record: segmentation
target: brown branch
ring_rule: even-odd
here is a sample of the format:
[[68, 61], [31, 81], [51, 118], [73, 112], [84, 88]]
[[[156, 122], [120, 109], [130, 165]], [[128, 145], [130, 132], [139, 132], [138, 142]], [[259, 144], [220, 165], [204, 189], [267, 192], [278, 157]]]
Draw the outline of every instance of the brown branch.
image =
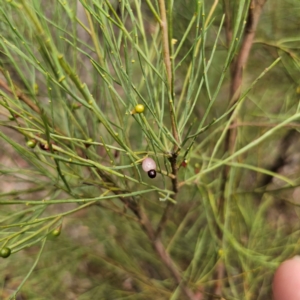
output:
[[[173, 136], [177, 143], [174, 144], [173, 153], [169, 160], [171, 165], [172, 173], [174, 176], [171, 181], [172, 181], [172, 188], [175, 193], [173, 197], [174, 201], [178, 192], [178, 184], [177, 173], [178, 175], [177, 159], [179, 148], [177, 144], [179, 144], [179, 137], [176, 125], [175, 115], [173, 109], [173, 93], [172, 88], [173, 84], [172, 69], [170, 53], [169, 41], [168, 32], [168, 28], [165, 3], [164, 0], [159, 0], [159, 3], [161, 19], [160, 24], [162, 32], [163, 52], [164, 62], [166, 67], [168, 84], [171, 99], [169, 101], [169, 107], [171, 122], [172, 132]], [[157, 228], [156, 233], [156, 238], [158, 238], [163, 230], [165, 226], [168, 219], [169, 219], [174, 206], [174, 203], [168, 202]]]
[[160, 238], [156, 238], [154, 230], [148, 217], [141, 207], [131, 199], [128, 200], [120, 198], [121, 201], [127, 204], [134, 214], [139, 218], [141, 225], [148, 237], [151, 242], [152, 246], [164, 264], [169, 270], [173, 276], [176, 282], [180, 287], [183, 293], [189, 298], [186, 298], [192, 300], [197, 298], [185, 283], [184, 283], [180, 272], [170, 256], [166, 250]]
[[[231, 106], [237, 102], [240, 96], [243, 77], [243, 71], [248, 60], [259, 20], [263, 7], [267, 0], [251, 0], [251, 1], [248, 13], [247, 23], [245, 29], [243, 40], [238, 56], [231, 66], [231, 83], [230, 92]], [[221, 195], [218, 202], [218, 211], [221, 223], [224, 223], [224, 217], [225, 193], [226, 185], [230, 171], [230, 166], [225, 166], [222, 171], [221, 180]], [[237, 121], [235, 118], [226, 134], [224, 145], [224, 153], [228, 152], [233, 153], [235, 147], [237, 134]], [[220, 295], [222, 290], [222, 278], [224, 277], [225, 267], [222, 261], [216, 266], [216, 284], [214, 290], [214, 294]], [[227, 37], [229, 40], [231, 30], [229, 24], [227, 24]], [[218, 226], [217, 233], [220, 239], [222, 239], [223, 235], [221, 230]], [[225, 9], [228, 10], [228, 2], [225, 0]]]
[[[38, 106], [33, 103], [27, 96], [22, 93], [20, 89], [15, 86], [14, 87], [16, 90], [16, 94], [19, 100], [23, 101], [24, 103], [34, 111], [39, 114], [41, 113], [41, 112]], [[15, 95], [14, 94], [14, 93], [10, 87], [1, 79], [0, 80], [0, 87], [2, 88], [11, 94]]]
[[[183, 293], [189, 298], [186, 299], [196, 300], [196, 296], [194, 294], [184, 282], [180, 272], [170, 256], [166, 250], [160, 238], [157, 238], [154, 231], [150, 221], [148, 217], [139, 205], [135, 204], [133, 205], [134, 201], [133, 203], [132, 199], [129, 203], [129, 207], [136, 215], [140, 220], [140, 222], [144, 230], [152, 244], [152, 246], [162, 261], [169, 270], [173, 276], [176, 282], [180, 287]], [[121, 199], [121, 201], [126, 201], [125, 199]]]
[[230, 3], [229, 5], [229, 0], [223, 0], [223, 9], [225, 12], [225, 23], [224, 21], [226, 37], [227, 44], [228, 48], [232, 40], [232, 26], [231, 21], [232, 17]]
[[[177, 267], [168, 253], [165, 248], [160, 238], [156, 236], [155, 232], [149, 219], [147, 215], [139, 204], [135, 201], [133, 197], [126, 197], [128, 198], [119, 197], [120, 201], [124, 203], [133, 213], [139, 220], [141, 226], [148, 237], [151, 243], [153, 248], [161, 260], [164, 264], [169, 270], [176, 282], [180, 287], [183, 293], [189, 298], [186, 299], [194, 300], [198, 299], [185, 283], [184, 283], [181, 274]], [[108, 182], [115, 184], [112, 178], [107, 174], [98, 169], [98, 174]], [[123, 192], [119, 190], [112, 191], [117, 195]]]
[[[239, 98], [240, 97], [242, 80], [243, 80], [243, 70], [248, 60], [250, 52], [252, 46], [256, 31], [259, 20], [263, 7], [267, 0], [252, 0], [250, 4], [248, 15], [247, 22], [245, 29], [243, 41], [237, 58], [233, 63], [232, 74], [230, 91], [231, 105], [234, 105]], [[237, 133], [236, 124], [237, 120], [233, 120], [231, 126], [233, 127], [229, 129], [226, 135], [224, 148], [224, 152], [228, 152], [232, 153], [235, 145]], [[228, 166], [224, 168], [223, 175], [222, 191], [224, 192], [225, 188], [225, 185], [230, 167]]]
[[[172, 212], [174, 205], [173, 203], [169, 201], [160, 220], [156, 230], [156, 237], [158, 238], [161, 234]], [[174, 171], [177, 176], [178, 169], [176, 164], [177, 156], [176, 157], [174, 153], [173, 156], [169, 159], [170, 161], [173, 173], [174, 173]], [[175, 200], [177, 195], [179, 186], [177, 177], [173, 179], [172, 178], [172, 182], [173, 190], [175, 193], [172, 198]]]
[[[267, 0], [252, 0], [250, 5], [248, 14], [247, 23], [245, 30], [243, 41], [237, 58], [233, 63], [231, 84], [230, 91], [231, 105], [234, 105], [240, 96], [242, 80], [243, 80], [243, 70], [248, 60], [250, 52], [252, 46], [256, 31], [258, 23], [263, 7]], [[236, 126], [237, 128], [236, 120], [234, 120], [229, 129], [226, 135], [224, 147], [224, 152], [232, 152], [235, 145], [236, 137]], [[223, 195], [220, 200], [220, 206], [221, 212], [224, 200], [224, 196], [225, 186], [227, 179], [230, 167], [228, 166], [223, 169], [222, 182], [221, 188]]]
[[[30, 98], [26, 96], [16, 84], [12, 81], [13, 89], [15, 90], [12, 90], [1, 78], [0, 80], [0, 88], [4, 89], [5, 90], [9, 93], [13, 95], [16, 95], [20, 101], [24, 102], [26, 105], [39, 115], [44, 114], [44, 118], [48, 120], [48, 118], [45, 114], [45, 112], [40, 109]], [[55, 127], [56, 132], [61, 134], [64, 135], [59, 127]], [[47, 121], [49, 125], [51, 122]], [[1, 71], [3, 71], [2, 68]]]
[[182, 279], [182, 277], [180, 273], [170, 257], [160, 239], [156, 239], [154, 243], [154, 246], [157, 252], [166, 265], [169, 269], [173, 275], [177, 283], [180, 287], [183, 292], [188, 298], [183, 298], [186, 299], [195, 300], [200, 299], [201, 295], [198, 293], [197, 295], [193, 293]]
[[248, 17], [243, 40], [238, 56], [234, 64], [230, 93], [232, 101], [234, 104], [238, 99], [240, 95], [240, 88], [242, 83], [243, 75], [243, 70], [249, 57], [250, 51], [252, 46], [256, 31], [259, 20], [263, 7], [267, 0], [252, 0], [249, 8]]

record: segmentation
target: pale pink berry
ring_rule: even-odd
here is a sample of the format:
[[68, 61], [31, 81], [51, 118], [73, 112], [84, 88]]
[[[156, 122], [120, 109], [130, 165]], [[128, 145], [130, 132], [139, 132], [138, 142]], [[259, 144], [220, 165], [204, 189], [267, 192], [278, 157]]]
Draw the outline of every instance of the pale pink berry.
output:
[[142, 167], [145, 172], [149, 172], [150, 170], [154, 170], [156, 169], [156, 165], [155, 161], [151, 158], [148, 157], [144, 159], [142, 163]]

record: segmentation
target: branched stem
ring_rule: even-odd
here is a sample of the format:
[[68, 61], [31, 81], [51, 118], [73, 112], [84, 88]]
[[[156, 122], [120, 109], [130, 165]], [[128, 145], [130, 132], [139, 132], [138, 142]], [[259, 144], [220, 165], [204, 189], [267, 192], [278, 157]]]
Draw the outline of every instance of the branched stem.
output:
[[[164, 0], [159, 0], [160, 14], [161, 18], [160, 24], [162, 32], [163, 53], [164, 61], [166, 69], [170, 100], [169, 101], [169, 108], [171, 121], [172, 133], [174, 138], [178, 144], [180, 143], [176, 123], [173, 102], [173, 83], [172, 68], [170, 52], [171, 47], [169, 46], [168, 28], [166, 9]], [[173, 199], [175, 200], [178, 189], [178, 181], [177, 176], [178, 170], [177, 163], [177, 159], [179, 147], [175, 143], [174, 145], [173, 152], [171, 158], [169, 159], [171, 164], [172, 173], [174, 177], [172, 180], [172, 188], [175, 194], [174, 193]], [[156, 232], [156, 237], [158, 238], [163, 230], [168, 219], [169, 219], [173, 206], [174, 205], [169, 201], [158, 225]], [[173, 24], [169, 24], [170, 27]], [[168, 13], [172, 13], [171, 11]]]
[[[119, 199], [133, 212], [135, 216], [139, 219], [141, 226], [148, 237], [151, 243], [153, 248], [164, 264], [169, 270], [173, 276], [176, 282], [181, 288], [183, 293], [191, 300], [196, 299], [193, 293], [185, 283], [184, 285], [181, 273], [168, 253], [160, 238], [156, 236], [155, 232], [151, 223], [148, 216], [139, 204], [131, 197], [126, 198], [120, 197]], [[111, 183], [115, 186], [113, 179], [108, 175], [98, 170], [100, 176], [102, 176], [106, 181]], [[112, 191], [117, 195], [122, 193], [120, 190]]]

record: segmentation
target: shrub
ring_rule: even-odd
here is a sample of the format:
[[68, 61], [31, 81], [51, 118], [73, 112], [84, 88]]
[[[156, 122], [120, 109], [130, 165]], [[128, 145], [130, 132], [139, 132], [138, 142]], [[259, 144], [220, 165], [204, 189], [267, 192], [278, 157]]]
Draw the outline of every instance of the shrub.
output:
[[[212, 299], [216, 296], [228, 299], [265, 299], [270, 297], [269, 286], [273, 271], [279, 262], [298, 251], [297, 224], [298, 210], [292, 197], [297, 195], [300, 170], [288, 161], [297, 161], [297, 122], [300, 116], [297, 91], [299, 63], [297, 28], [299, 10], [294, 10], [297, 1], [269, 3], [264, 0], [220, 1], [147, 0], [103, 1], [91, 0], [71, 1], [3, 1], [1, 9], [1, 22], [0, 135], [3, 148], [0, 168], [2, 183], [0, 198], [1, 210], [2, 249], [11, 249], [11, 255], [1, 266], [7, 270], [3, 294], [12, 290], [11, 298], [21, 291], [29, 299], [99, 299]], [[155, 170], [144, 171], [141, 165], [145, 158], [152, 158], [156, 164]], [[291, 16], [290, 23], [283, 23], [289, 12]]]

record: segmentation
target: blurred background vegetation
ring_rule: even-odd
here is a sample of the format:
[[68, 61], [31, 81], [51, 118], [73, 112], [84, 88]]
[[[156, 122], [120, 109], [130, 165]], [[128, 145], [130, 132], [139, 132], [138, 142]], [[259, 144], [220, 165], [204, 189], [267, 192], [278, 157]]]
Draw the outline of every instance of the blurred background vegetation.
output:
[[[1, 259], [1, 299], [245, 299], [271, 299], [271, 280], [275, 269], [281, 261], [299, 253], [299, 207], [300, 201], [299, 134], [300, 60], [299, 51], [300, 5], [297, 0], [238, 0], [210, 1], [181, 0], [59, 1], [17, 0], [2, 1], [0, 11], [0, 206], [1, 249], [11, 248], [11, 256]], [[139, 164], [147, 155], [157, 162], [157, 177], [150, 180]], [[133, 112], [138, 103], [143, 104], [146, 110], [140, 114]], [[164, 14], [169, 28], [163, 27]], [[235, 80], [242, 82], [234, 87]]]

